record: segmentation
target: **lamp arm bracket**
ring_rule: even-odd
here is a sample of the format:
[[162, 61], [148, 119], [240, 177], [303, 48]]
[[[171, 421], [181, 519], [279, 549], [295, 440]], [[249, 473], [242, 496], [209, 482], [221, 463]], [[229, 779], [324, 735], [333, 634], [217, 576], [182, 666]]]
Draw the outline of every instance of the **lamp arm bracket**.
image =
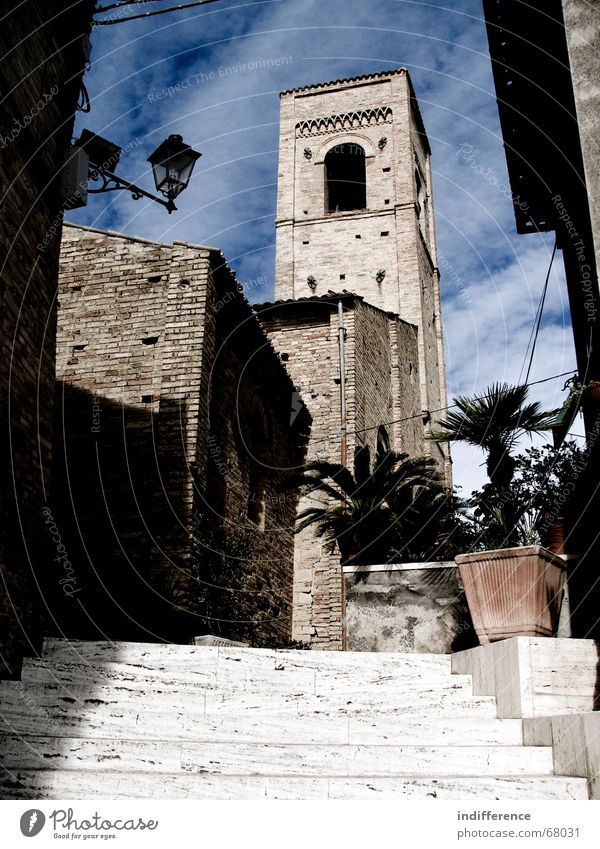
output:
[[100, 193], [123, 190], [131, 192], [132, 198], [135, 200], [145, 197], [151, 199], [167, 208], [169, 214], [176, 209], [172, 199], [164, 200], [125, 180], [105, 169], [97, 168], [92, 166], [89, 170], [88, 177], [90, 181], [102, 183], [96, 188], [88, 187], [88, 193]]

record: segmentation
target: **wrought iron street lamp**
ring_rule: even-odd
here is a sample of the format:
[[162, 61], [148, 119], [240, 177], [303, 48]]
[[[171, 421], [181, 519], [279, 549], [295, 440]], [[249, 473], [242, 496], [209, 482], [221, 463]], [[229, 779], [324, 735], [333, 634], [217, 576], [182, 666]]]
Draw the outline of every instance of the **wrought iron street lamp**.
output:
[[173, 200], [187, 187], [194, 167], [201, 154], [195, 151], [188, 145], [184, 143], [181, 135], [169, 135], [148, 158], [152, 166], [155, 184], [158, 191], [168, 198], [167, 208], [171, 211], [169, 203], [174, 210]]
[[[195, 164], [201, 155], [183, 142], [181, 135], [171, 135], [147, 158], [152, 166], [156, 188], [166, 199], [166, 201], [113, 173], [121, 155], [121, 147], [87, 130], [83, 130], [72, 151], [63, 179], [63, 193], [68, 208], [75, 208], [87, 204], [87, 193], [100, 193], [122, 190], [130, 191], [133, 199], [147, 197], [166, 207], [169, 213], [177, 209], [173, 200], [187, 187]], [[100, 184], [94, 188], [87, 182]]]

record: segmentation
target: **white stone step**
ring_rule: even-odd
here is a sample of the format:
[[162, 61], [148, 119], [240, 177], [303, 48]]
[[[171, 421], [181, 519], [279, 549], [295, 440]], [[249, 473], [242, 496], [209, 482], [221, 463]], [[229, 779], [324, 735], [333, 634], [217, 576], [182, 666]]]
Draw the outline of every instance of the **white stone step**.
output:
[[370, 712], [375, 714], [396, 712], [400, 714], [418, 716], [441, 716], [472, 715], [496, 717], [496, 703], [492, 697], [474, 697], [463, 691], [443, 690], [436, 688], [411, 692], [408, 688], [388, 688], [374, 693], [367, 690], [340, 692], [329, 695], [308, 696], [302, 692], [285, 695], [262, 693], [241, 693], [229, 695], [206, 692], [205, 712], [210, 714], [259, 713], [283, 713], [330, 712], [336, 710], [342, 713]]
[[292, 714], [316, 712], [323, 713], [336, 711], [345, 715], [360, 712], [424, 716], [496, 716], [495, 700], [490, 697], [475, 697], [460, 689], [410, 691], [409, 687], [381, 690], [374, 694], [366, 688], [363, 692], [326, 695], [308, 695], [301, 690], [294, 693], [282, 694], [271, 691], [250, 692], [240, 690], [226, 694], [161, 683], [144, 686], [140, 683], [125, 683], [113, 686], [62, 682], [51, 684], [22, 683], [23, 690], [18, 690], [12, 682], [0, 682], [0, 692], [4, 694], [0, 702], [16, 708], [25, 702], [34, 713], [54, 705], [65, 707], [78, 704], [88, 710], [100, 705], [175, 713], [188, 711], [218, 715], [247, 713], [248, 717], [263, 714]]
[[45, 640], [42, 655], [44, 659], [68, 662], [95, 663], [114, 662], [134, 664], [164, 664], [171, 668], [178, 666], [202, 668], [212, 668], [219, 662], [229, 661], [243, 667], [255, 668], [260, 667], [272, 668], [281, 664], [303, 668], [332, 670], [379, 669], [390, 667], [400, 668], [404, 667], [407, 671], [417, 669], [451, 674], [451, 656], [434, 654], [346, 652], [334, 651], [308, 651], [196, 646], [126, 642], [111, 643], [106, 641], [88, 642], [72, 642], [53, 638]]
[[182, 741], [66, 738], [59, 737], [3, 735], [0, 739], [0, 765], [5, 769], [85, 769], [136, 772], [186, 772], [232, 775], [293, 776], [373, 776], [432, 775], [436, 776], [551, 775], [553, 770], [551, 747], [469, 746], [449, 746], [337, 745], [222, 743], [201, 743]]
[[91, 684], [139, 686], [149, 689], [156, 686], [190, 690], [197, 689], [225, 697], [241, 693], [271, 696], [288, 696], [298, 694], [315, 695], [321, 697], [364, 697], [370, 693], [376, 698], [400, 691], [416, 693], [436, 691], [472, 694], [472, 678], [467, 675], [442, 675], [427, 673], [422, 677], [417, 669], [409, 674], [386, 670], [366, 670], [359, 675], [350, 675], [346, 672], [337, 672], [283, 666], [273, 669], [245, 670], [237, 665], [209, 670], [189, 668], [172, 669], [149, 664], [137, 665], [114, 663], [91, 664], [25, 659], [22, 670], [22, 682], [39, 683]]
[[559, 776], [465, 777], [339, 778], [323, 777], [299, 778], [291, 777], [229, 776], [147, 773], [130, 774], [110, 771], [30, 771], [19, 769], [0, 777], [0, 788], [3, 799], [193, 799], [197, 800], [316, 799], [362, 800], [369, 799], [531, 800], [588, 800], [586, 779]]
[[229, 658], [221, 658], [213, 668], [197, 666], [192, 658], [187, 664], [176, 665], [165, 662], [123, 663], [115, 661], [98, 661], [74, 662], [52, 659], [36, 659], [28, 658], [23, 661], [22, 681], [48, 681], [65, 680], [70, 682], [97, 680], [116, 681], [157, 680], [190, 683], [213, 689], [218, 686], [245, 685], [255, 682], [278, 684], [283, 681], [295, 687], [303, 686], [307, 689], [314, 688], [318, 684], [323, 688], [348, 682], [372, 685], [398, 682], [416, 688], [423, 686], [455, 687], [461, 684], [470, 684], [471, 676], [451, 674], [446, 670], [429, 670], [426, 666], [408, 669], [403, 666], [370, 666], [360, 670], [316, 668], [282, 660], [269, 666], [256, 667], [245, 662], [239, 663]]
[[212, 742], [331, 743], [423, 745], [469, 745], [475, 740], [482, 745], [522, 745], [522, 721], [473, 716], [448, 718], [433, 716], [408, 716], [380, 713], [350, 714], [330, 713], [286, 715], [261, 714], [204, 715], [202, 710], [190, 708], [184, 711], [155, 710], [153, 704], [105, 704], [95, 705], [56, 703], [56, 697], [42, 699], [36, 695], [33, 711], [19, 693], [16, 698], [0, 698], [0, 731], [10, 733], [90, 738], [115, 737], [175, 739]]
[[217, 744], [185, 743], [182, 748], [182, 769], [198, 773], [233, 775], [312, 776], [379, 776], [424, 775], [447, 776], [523, 775], [528, 774], [553, 775], [552, 749], [548, 747], [436, 746], [354, 745], [337, 746], [323, 745]]

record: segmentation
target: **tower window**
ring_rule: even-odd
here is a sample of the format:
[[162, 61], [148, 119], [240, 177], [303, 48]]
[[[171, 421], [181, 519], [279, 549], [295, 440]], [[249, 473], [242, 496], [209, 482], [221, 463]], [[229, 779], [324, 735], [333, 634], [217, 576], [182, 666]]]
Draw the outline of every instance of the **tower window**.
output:
[[265, 478], [257, 466], [252, 465], [250, 469], [249, 478], [249, 489], [247, 511], [248, 519], [254, 523], [261, 530], [265, 530], [266, 496], [266, 487]]
[[353, 143], [338, 144], [328, 152], [325, 158], [325, 207], [327, 211], [334, 212], [366, 209], [366, 168], [365, 151], [361, 146]]
[[256, 525], [259, 530], [264, 530], [266, 521], [266, 500], [268, 480], [265, 463], [268, 451], [272, 441], [272, 432], [269, 413], [261, 398], [255, 398], [253, 406], [245, 414], [245, 430], [244, 439], [247, 453], [248, 471], [248, 485], [247, 518]]
[[380, 463], [390, 452], [390, 441], [388, 433], [384, 425], [381, 425], [378, 429], [376, 451], [376, 463]]
[[415, 170], [415, 186], [416, 190], [417, 210], [417, 214], [420, 215], [422, 209], [426, 199], [426, 194], [422, 179], [420, 175], [418, 170]]

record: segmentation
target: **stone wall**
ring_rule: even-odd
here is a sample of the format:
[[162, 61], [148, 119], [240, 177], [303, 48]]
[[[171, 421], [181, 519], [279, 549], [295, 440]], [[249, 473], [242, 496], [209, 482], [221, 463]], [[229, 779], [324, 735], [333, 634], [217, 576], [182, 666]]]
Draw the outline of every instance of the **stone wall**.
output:
[[62, 252], [57, 367], [60, 414], [56, 430], [58, 448], [53, 503], [75, 577], [71, 594], [54, 594], [61, 627], [73, 636], [98, 636], [98, 630], [114, 638], [183, 640], [200, 633], [218, 633], [262, 644], [284, 644], [291, 636], [294, 498], [278, 491], [286, 471], [301, 463], [310, 424], [305, 410], [290, 424], [294, 388], [218, 251], [179, 242], [169, 246], [98, 230], [68, 226]]
[[357, 651], [434, 653], [443, 654], [466, 649], [478, 644], [471, 621], [457, 568], [453, 562], [392, 564], [358, 567], [345, 567], [347, 633], [349, 650]]
[[[391, 449], [416, 455], [424, 453], [418, 378], [417, 332], [415, 328], [365, 302], [361, 297], [345, 294], [256, 306], [262, 324], [303, 398], [313, 421], [308, 451], [308, 460], [322, 459], [339, 464], [341, 459], [340, 367], [338, 301], [343, 303], [345, 338], [344, 342], [347, 445], [347, 465], [352, 468], [355, 449], [368, 445], [371, 459], [375, 459], [380, 426], [385, 426]], [[310, 528], [297, 534], [295, 551], [294, 612], [294, 637], [322, 649], [339, 649], [343, 647], [344, 591], [338, 550], [332, 553], [326, 542]], [[319, 499], [314, 496], [301, 499], [300, 509], [320, 504]]]
[[44, 512], [49, 480], [53, 396], [54, 392], [55, 302], [62, 213], [58, 177], [69, 144], [84, 63], [83, 36], [88, 32], [94, 3], [89, 0], [66, 4], [56, 0], [43, 3], [27, 0], [6, 13], [0, 32], [0, 88], [3, 100], [0, 115], [0, 182], [3, 194], [0, 222], [0, 260], [2, 267], [0, 290], [0, 440], [1, 444], [0, 509], [3, 519], [0, 531], [0, 677], [17, 674], [21, 656], [38, 650], [42, 634], [44, 603], [39, 591], [39, 579], [52, 568], [53, 547]]

